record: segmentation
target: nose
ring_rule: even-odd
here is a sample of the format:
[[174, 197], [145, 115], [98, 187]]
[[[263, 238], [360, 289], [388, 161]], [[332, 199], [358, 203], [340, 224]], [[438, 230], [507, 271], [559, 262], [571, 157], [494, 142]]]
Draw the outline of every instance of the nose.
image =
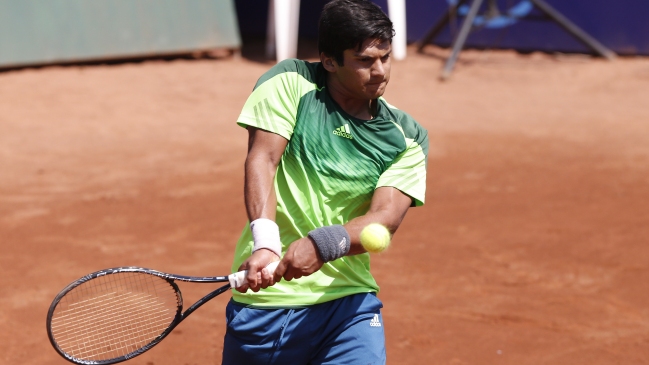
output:
[[384, 62], [379, 58], [373, 63], [371, 70], [371, 76], [376, 77], [380, 77], [384, 76], [386, 72]]

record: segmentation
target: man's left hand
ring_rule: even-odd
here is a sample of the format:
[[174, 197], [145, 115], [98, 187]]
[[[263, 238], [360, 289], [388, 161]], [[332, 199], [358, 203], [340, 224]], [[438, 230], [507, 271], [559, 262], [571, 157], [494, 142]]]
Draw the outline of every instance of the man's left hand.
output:
[[314, 242], [308, 237], [304, 237], [293, 242], [289, 247], [286, 253], [283, 257], [275, 271], [274, 278], [276, 282], [283, 278], [288, 281], [310, 275], [318, 270], [323, 266], [324, 262], [318, 255]]

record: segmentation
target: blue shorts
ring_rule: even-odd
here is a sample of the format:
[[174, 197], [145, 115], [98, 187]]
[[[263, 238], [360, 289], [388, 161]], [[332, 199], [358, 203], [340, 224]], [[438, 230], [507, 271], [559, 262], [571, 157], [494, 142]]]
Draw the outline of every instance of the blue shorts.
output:
[[385, 338], [381, 313], [382, 303], [373, 293], [353, 295], [329, 302], [306, 307], [274, 309], [263, 309], [248, 307], [231, 300], [226, 307], [227, 328], [224, 343], [222, 364], [227, 365], [243, 364], [250, 365], [286, 364], [297, 365], [342, 364], [386, 364]]

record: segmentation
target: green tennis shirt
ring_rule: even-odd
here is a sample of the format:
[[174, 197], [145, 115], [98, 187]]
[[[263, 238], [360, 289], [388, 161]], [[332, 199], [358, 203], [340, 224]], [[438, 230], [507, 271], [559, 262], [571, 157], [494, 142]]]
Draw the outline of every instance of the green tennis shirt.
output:
[[[375, 189], [384, 186], [394, 187], [411, 197], [415, 206], [423, 205], [425, 197], [428, 142], [427, 131], [406, 113], [388, 104], [383, 98], [379, 98], [377, 116], [370, 121], [358, 119], [346, 113], [330, 96], [326, 88], [326, 71], [320, 64], [291, 59], [278, 63], [260, 78], [245, 104], [237, 122], [241, 127], [251, 126], [275, 133], [287, 139], [288, 143], [278, 166], [274, 182], [277, 196], [277, 208], [276, 221], [279, 227], [283, 253], [293, 242], [319, 227], [345, 223], [367, 212]], [[289, 281], [283, 280], [273, 286], [255, 293], [249, 290], [245, 295], [233, 290], [233, 299], [238, 302], [261, 307], [303, 306], [321, 303], [358, 293], [376, 292], [380, 289], [370, 272], [370, 256], [365, 253], [344, 257], [327, 263], [318, 271], [309, 276]], [[253, 242], [250, 226], [246, 225], [236, 247], [232, 270], [236, 271], [244, 260], [252, 254]]]

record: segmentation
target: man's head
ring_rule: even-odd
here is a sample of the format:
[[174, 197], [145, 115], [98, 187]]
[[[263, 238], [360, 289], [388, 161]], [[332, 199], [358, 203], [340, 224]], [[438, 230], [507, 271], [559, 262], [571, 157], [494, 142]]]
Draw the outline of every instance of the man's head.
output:
[[392, 27], [392, 23], [379, 7], [366, 0], [333, 0], [324, 7], [320, 20], [319, 37], [320, 58], [323, 66], [328, 72], [328, 84], [330, 92], [338, 92], [346, 98], [362, 100], [372, 100], [382, 96], [389, 81], [391, 65], [390, 59], [391, 49], [391, 42], [394, 31]]
[[319, 52], [335, 59], [338, 64], [342, 66], [344, 62], [343, 52], [348, 49], [353, 49], [360, 51], [363, 42], [369, 39], [376, 39], [391, 43], [394, 32], [392, 23], [383, 11], [375, 4], [366, 0], [333, 0], [325, 5], [320, 18], [318, 41]]

